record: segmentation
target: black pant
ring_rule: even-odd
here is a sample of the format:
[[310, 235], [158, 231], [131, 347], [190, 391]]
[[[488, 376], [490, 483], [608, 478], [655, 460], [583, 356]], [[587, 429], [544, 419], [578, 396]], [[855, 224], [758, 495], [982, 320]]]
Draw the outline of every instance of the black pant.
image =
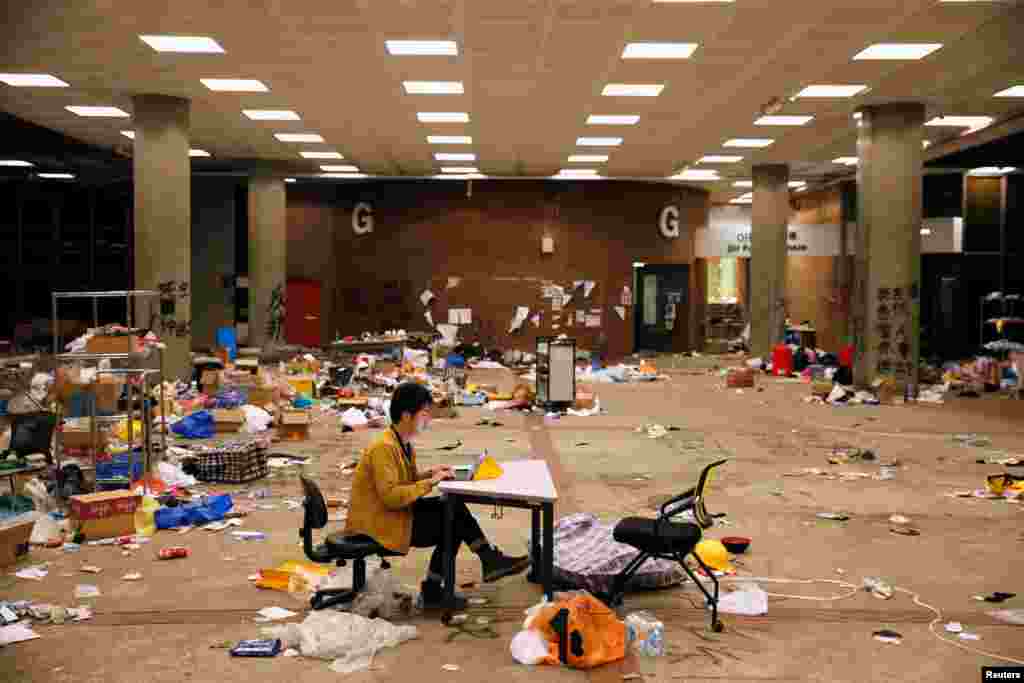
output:
[[[434, 547], [429, 566], [429, 572], [435, 577], [443, 577], [445, 572], [444, 561], [444, 501], [437, 497], [417, 499], [412, 505], [413, 523], [411, 537], [411, 546], [418, 548]], [[453, 522], [453, 553], [457, 554], [462, 542], [468, 545], [486, 539], [478, 523], [462, 501], [455, 503]]]

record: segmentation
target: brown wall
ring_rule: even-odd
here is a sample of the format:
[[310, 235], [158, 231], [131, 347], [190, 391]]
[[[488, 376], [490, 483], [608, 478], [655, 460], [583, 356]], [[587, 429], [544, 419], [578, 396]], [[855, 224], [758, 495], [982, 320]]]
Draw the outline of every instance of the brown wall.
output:
[[[326, 313], [328, 334], [356, 335], [368, 330], [396, 328], [428, 330], [419, 294], [428, 287], [437, 297], [430, 307], [435, 323], [446, 323], [448, 307], [473, 309], [473, 325], [462, 329], [461, 339], [480, 340], [501, 349], [533, 349], [536, 336], [563, 333], [576, 338], [581, 348], [593, 348], [601, 330], [607, 335], [609, 355], [615, 358], [633, 352], [634, 338], [632, 305], [623, 322], [614, 312], [624, 285], [632, 286], [632, 262], [691, 264], [694, 229], [707, 220], [707, 201], [704, 192], [662, 184], [615, 182], [476, 181], [468, 197], [466, 181], [398, 181], [314, 187], [289, 186], [289, 277], [326, 277], [329, 269], [337, 278], [334, 310]], [[540, 299], [544, 282], [570, 286], [573, 280], [594, 280], [598, 284], [586, 302], [579, 290], [563, 314], [562, 328], [553, 330], [551, 302]], [[360, 200], [374, 205], [375, 232], [360, 236], [351, 230], [351, 209]], [[659, 211], [670, 202], [680, 206], [681, 237], [667, 241], [658, 230]], [[601, 307], [603, 328], [597, 329], [565, 324], [569, 311]], [[544, 312], [540, 329], [527, 322], [519, 333], [506, 333], [517, 305]], [[678, 350], [691, 348], [693, 325], [679, 326]], [[553, 237], [555, 254], [541, 255], [541, 237]], [[325, 245], [332, 231], [324, 225], [334, 225], [333, 255]], [[462, 278], [458, 287], [446, 289], [448, 277]], [[692, 319], [693, 307], [683, 320]]]

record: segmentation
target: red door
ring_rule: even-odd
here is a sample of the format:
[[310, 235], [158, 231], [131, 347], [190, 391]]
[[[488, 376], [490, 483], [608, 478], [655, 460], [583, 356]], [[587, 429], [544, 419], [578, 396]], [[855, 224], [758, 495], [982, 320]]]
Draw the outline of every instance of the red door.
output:
[[287, 280], [285, 307], [285, 336], [288, 344], [312, 347], [317, 347], [322, 344], [321, 333], [321, 284], [318, 280]]

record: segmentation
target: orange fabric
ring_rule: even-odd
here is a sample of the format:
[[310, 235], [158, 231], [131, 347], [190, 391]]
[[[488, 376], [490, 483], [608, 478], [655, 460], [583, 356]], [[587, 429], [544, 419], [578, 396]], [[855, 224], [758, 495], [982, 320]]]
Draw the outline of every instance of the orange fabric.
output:
[[626, 635], [625, 623], [617, 618], [616, 614], [591, 594], [582, 593], [567, 600], [560, 600], [542, 608], [531, 621], [531, 627], [541, 632], [548, 643], [548, 655], [542, 663], [557, 665], [561, 664], [559, 657], [559, 633], [553, 628], [552, 623], [562, 609], [569, 609], [567, 632], [569, 637], [567, 652], [567, 665], [574, 668], [588, 669], [624, 659]]

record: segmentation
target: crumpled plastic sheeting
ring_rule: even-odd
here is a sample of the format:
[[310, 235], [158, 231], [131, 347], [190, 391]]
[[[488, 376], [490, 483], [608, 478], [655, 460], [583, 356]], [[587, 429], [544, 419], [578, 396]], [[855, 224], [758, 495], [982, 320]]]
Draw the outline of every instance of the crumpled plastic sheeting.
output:
[[409, 618], [414, 614], [416, 593], [399, 582], [391, 571], [379, 569], [368, 578], [366, 586], [353, 601], [349, 611], [354, 614], [372, 619], [377, 618], [389, 620], [399, 617]]
[[370, 619], [354, 614], [324, 610], [312, 612], [302, 623], [265, 628], [261, 631], [270, 638], [281, 638], [283, 647], [296, 647], [304, 657], [328, 660], [332, 658], [331, 670], [338, 673], [352, 673], [369, 668], [377, 651], [387, 647], [395, 647], [404, 642], [418, 638], [418, 628], [410, 625], [396, 626], [383, 619]]
[[741, 584], [737, 590], [726, 594], [720, 595], [718, 603], [718, 611], [723, 613], [752, 616], [766, 615], [768, 611], [768, 594], [756, 584]]
[[351, 428], [366, 426], [369, 422], [364, 412], [356, 408], [350, 408], [343, 413], [341, 417], [341, 422], [344, 426], [353, 427]]

